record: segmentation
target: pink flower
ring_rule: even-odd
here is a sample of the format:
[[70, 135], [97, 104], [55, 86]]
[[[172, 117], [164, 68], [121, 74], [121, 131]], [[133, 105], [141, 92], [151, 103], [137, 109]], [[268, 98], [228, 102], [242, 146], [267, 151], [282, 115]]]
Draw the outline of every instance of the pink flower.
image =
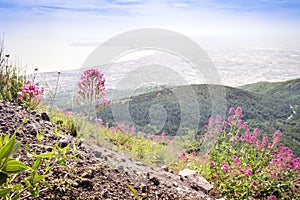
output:
[[17, 94], [17, 98], [20, 99], [24, 98], [23, 97], [22, 92], [18, 92]]
[[235, 113], [235, 115], [240, 116], [242, 115], [242, 111], [241, 107], [237, 107], [239, 108], [236, 108]]
[[256, 186], [257, 184], [256, 180], [253, 180], [252, 183], [252, 185]]
[[210, 164], [212, 166], [216, 165], [215, 164], [215, 162], [211, 161]]
[[229, 122], [225, 121], [224, 120], [223, 125], [225, 127], [229, 125]]
[[102, 119], [98, 118], [97, 117], [96, 121], [100, 126], [102, 123]]
[[245, 175], [248, 176], [252, 176], [252, 169], [248, 169]]
[[211, 127], [214, 125], [214, 119], [211, 117], [210, 117], [208, 122], [208, 126]]
[[233, 107], [232, 106], [229, 110], [229, 114], [234, 114], [235, 112], [235, 108]]
[[259, 129], [257, 128], [255, 128], [253, 132], [253, 134], [257, 137], [260, 133]]
[[105, 98], [103, 98], [102, 101], [104, 106], [106, 106], [108, 104], [108, 100]]
[[197, 153], [193, 151], [191, 154], [192, 157], [196, 157], [197, 155]]
[[232, 158], [233, 158], [233, 162], [237, 164], [240, 164], [240, 160], [237, 156], [233, 155]]
[[228, 171], [228, 162], [225, 162], [221, 168], [223, 171], [227, 173]]
[[276, 200], [278, 198], [274, 195], [270, 195], [272, 196], [268, 196], [267, 199], [268, 200]]

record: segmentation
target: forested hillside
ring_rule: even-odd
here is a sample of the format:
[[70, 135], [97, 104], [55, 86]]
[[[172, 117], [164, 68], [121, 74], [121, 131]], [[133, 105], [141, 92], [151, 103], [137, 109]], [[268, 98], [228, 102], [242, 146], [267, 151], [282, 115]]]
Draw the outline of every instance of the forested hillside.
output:
[[[128, 109], [131, 118], [122, 118], [122, 122], [128, 122], [136, 124], [138, 129], [146, 133], [150, 132], [152, 133], [165, 131], [170, 135], [186, 134], [194, 130], [193, 124], [199, 120], [199, 124], [197, 134], [201, 134], [203, 128], [211, 114], [211, 97], [207, 85], [193, 85], [191, 86], [180, 86], [175, 87], [152, 92], [139, 95], [129, 98], [110, 102], [110, 105], [103, 109], [98, 115], [105, 122], [112, 124], [117, 123], [115, 120], [120, 118], [115, 116], [112, 111], [112, 105], [114, 110], [122, 111], [127, 109], [125, 105], [129, 105]], [[280, 83], [261, 83], [245, 86], [241, 89], [224, 86], [209, 86], [212, 87], [224, 87], [226, 95], [226, 103], [227, 109], [240, 106], [244, 109], [243, 117], [251, 128], [257, 127], [270, 136], [278, 129], [283, 132], [283, 143], [287, 145], [291, 148], [298, 154], [297, 150], [300, 146], [299, 144], [300, 138], [299, 134], [300, 130], [299, 124], [299, 112], [297, 112], [299, 99], [300, 79]], [[183, 114], [181, 108], [180, 102], [174, 92], [185, 91], [190, 87], [192, 87], [196, 95], [196, 101], [199, 106], [199, 110], [192, 107], [187, 107], [190, 118], [189, 122], [181, 120]], [[155, 110], [155, 116], [165, 116], [163, 127], [155, 127], [151, 120], [151, 107], [159, 105], [159, 109]], [[195, 101], [187, 98], [183, 101]], [[200, 116], [200, 119], [195, 119], [195, 116]], [[199, 111], [198, 115], [194, 113]]]

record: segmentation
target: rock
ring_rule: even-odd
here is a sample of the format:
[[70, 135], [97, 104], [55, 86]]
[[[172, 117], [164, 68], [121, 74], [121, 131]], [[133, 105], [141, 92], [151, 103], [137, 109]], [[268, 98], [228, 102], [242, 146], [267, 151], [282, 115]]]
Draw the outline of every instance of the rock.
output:
[[187, 169], [183, 169], [185, 170], [180, 171], [178, 174], [183, 177], [186, 177], [196, 175], [198, 174], [198, 172], [193, 170]]
[[50, 118], [47, 113], [41, 113], [41, 116], [42, 120], [50, 122]]
[[37, 128], [35, 124], [28, 124], [27, 127], [30, 134], [35, 135], [37, 134], [39, 130]]
[[149, 180], [156, 186], [158, 186], [160, 184], [159, 180], [155, 177], [153, 177]]
[[68, 144], [72, 143], [73, 139], [74, 138], [68, 135], [66, 135], [64, 136], [60, 139], [58, 143], [59, 147], [63, 148], [67, 146]]
[[100, 158], [102, 157], [102, 152], [100, 151], [93, 151], [93, 155], [94, 153], [95, 157]]
[[179, 175], [182, 177], [186, 177], [190, 183], [190, 187], [195, 190], [197, 191], [200, 190], [204, 192], [205, 194], [209, 194], [209, 193], [213, 188], [213, 186], [202, 176], [196, 171], [188, 169], [185, 169], [181, 171], [180, 170]]
[[178, 183], [174, 181], [173, 184], [174, 187], [178, 187]]
[[161, 170], [168, 172], [169, 170], [167, 166], [165, 165], [161, 167]]

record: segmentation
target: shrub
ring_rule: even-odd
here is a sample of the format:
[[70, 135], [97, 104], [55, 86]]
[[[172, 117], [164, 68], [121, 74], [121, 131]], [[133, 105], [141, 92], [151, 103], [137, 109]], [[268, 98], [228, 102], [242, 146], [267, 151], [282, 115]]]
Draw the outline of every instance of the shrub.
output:
[[210, 118], [206, 130], [204, 137], [204, 141], [212, 141], [210, 151], [206, 156], [198, 157], [193, 157], [190, 155], [182, 155], [177, 165], [180, 168], [187, 167], [198, 170], [208, 180], [214, 185], [216, 191], [220, 193], [223, 197], [230, 199], [299, 199], [300, 195], [300, 158], [295, 158], [291, 150], [280, 143], [280, 138], [282, 134], [279, 130], [275, 132], [271, 141], [265, 134], [259, 140], [260, 131], [256, 127], [252, 132], [248, 129], [248, 125], [240, 118], [242, 114], [242, 108], [230, 108], [230, 115], [227, 120], [222, 123], [219, 117], [215, 119]]

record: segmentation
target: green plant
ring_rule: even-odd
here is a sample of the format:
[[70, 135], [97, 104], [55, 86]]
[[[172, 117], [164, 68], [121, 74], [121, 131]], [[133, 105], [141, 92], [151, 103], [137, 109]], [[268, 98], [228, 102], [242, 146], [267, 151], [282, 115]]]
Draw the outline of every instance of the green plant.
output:
[[131, 185], [127, 184], [127, 186], [132, 193], [133, 193], [137, 200], [141, 200], [145, 199], [148, 200], [149, 199], [149, 195], [150, 191], [148, 186], [147, 189], [146, 198], [143, 198], [139, 196], [137, 192]]
[[268, 137], [264, 134], [261, 140], [259, 139], [260, 131], [256, 128], [251, 132], [244, 120], [240, 119], [242, 112], [242, 108], [231, 108], [229, 118], [222, 123], [219, 116], [215, 119], [211, 118], [209, 120], [204, 137], [209, 151], [207, 155], [198, 157], [194, 155], [182, 154], [176, 167], [187, 167], [197, 170], [208, 180], [213, 183], [216, 192], [229, 199], [300, 199], [300, 158], [295, 158], [291, 150], [280, 143], [281, 131], [276, 131], [271, 141], [268, 141]]
[[20, 89], [21, 91], [17, 93], [17, 94], [22, 106], [29, 109], [35, 109], [40, 103], [43, 98], [44, 88], [39, 86], [39, 84], [31, 84], [29, 80], [26, 85], [23, 85]]
[[[80, 80], [78, 83], [78, 90], [77, 95], [75, 98], [75, 102], [81, 106], [85, 111], [87, 115], [87, 119], [90, 120], [92, 119], [94, 114], [95, 114], [103, 108], [108, 103], [106, 99], [102, 98], [102, 103], [100, 103], [100, 99], [105, 95], [105, 80], [103, 74], [101, 73], [96, 69], [89, 69], [84, 71], [80, 78]], [[95, 107], [92, 106], [95, 104]]]
[[26, 75], [24, 75], [17, 66], [11, 64], [9, 60], [10, 55], [5, 53], [4, 46], [4, 40], [0, 41], [0, 99], [11, 102], [18, 102], [17, 94], [22, 86], [26, 81]]
[[19, 148], [21, 143], [17, 141], [16, 142], [16, 137], [15, 133], [12, 137], [9, 137], [9, 135], [4, 136], [3, 137], [1, 133], [0, 138], [0, 197], [4, 199], [18, 199], [22, 190], [22, 185], [20, 184], [12, 184], [10, 180], [14, 179], [15, 174], [16, 174], [27, 169], [29, 169], [29, 167], [27, 166], [22, 162], [12, 158], [10, 157], [13, 155], [17, 152]]
[[54, 103], [55, 99], [57, 95], [59, 85], [59, 81], [62, 73], [61, 71], [57, 71], [57, 76], [55, 85], [54, 89], [52, 88], [46, 80], [46, 78], [47, 77], [43, 76], [45, 86], [49, 89], [46, 95], [47, 96], [49, 96], [49, 98], [47, 98], [46, 102], [49, 103], [50, 107], [52, 107]]

